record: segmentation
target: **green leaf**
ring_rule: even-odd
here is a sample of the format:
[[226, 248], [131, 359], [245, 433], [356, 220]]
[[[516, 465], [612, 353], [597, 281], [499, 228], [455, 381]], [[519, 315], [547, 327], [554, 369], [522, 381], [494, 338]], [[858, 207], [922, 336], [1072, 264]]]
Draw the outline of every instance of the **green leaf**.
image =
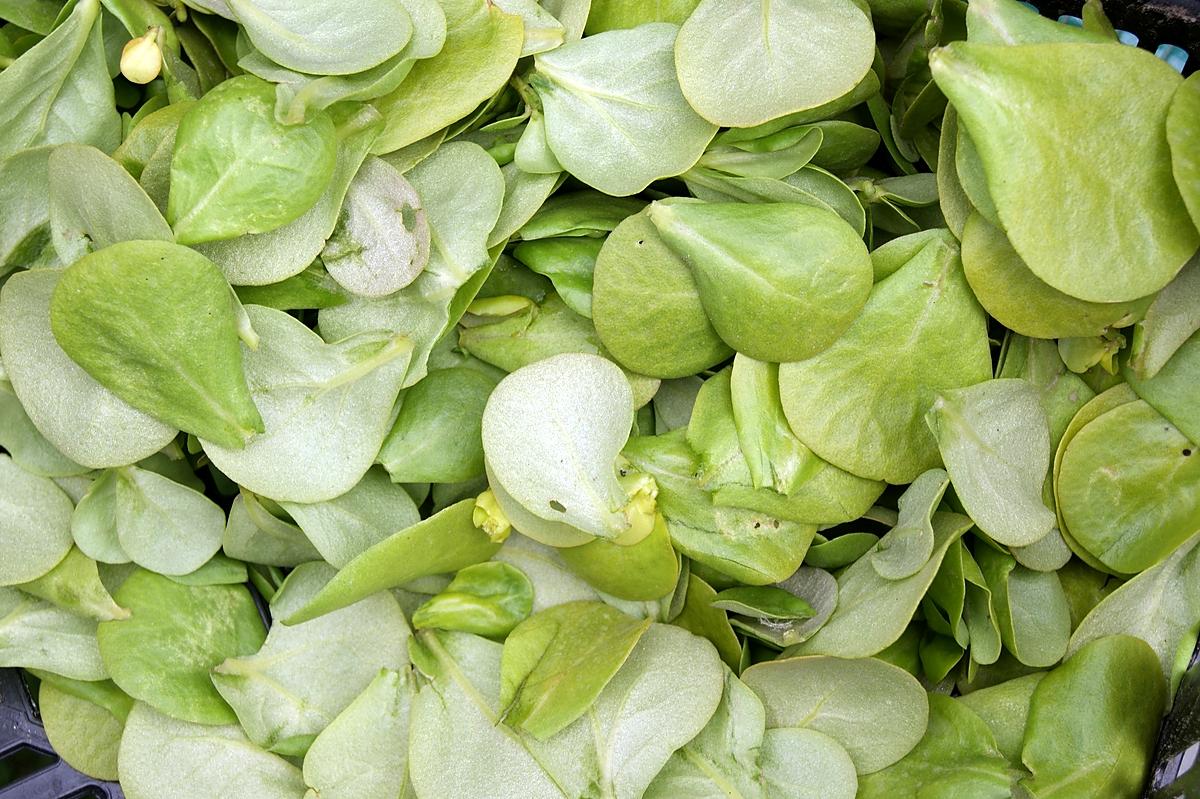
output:
[[851, 532], [840, 535], [823, 543], [815, 543], [808, 549], [805, 559], [807, 565], [824, 569], [837, 569], [852, 563], [872, 549], [878, 540], [878, 536], [863, 532]]
[[917, 745], [925, 731], [930, 711], [925, 693], [915, 678], [895, 666], [873, 659], [845, 660], [827, 657], [791, 657], [755, 665], [745, 671], [741, 678], [764, 702], [767, 728], [802, 727], [824, 733], [845, 747], [859, 775], [876, 772], [898, 761]]
[[43, 670], [74, 679], [86, 681], [106, 680], [109, 675], [97, 646], [96, 622], [41, 600], [14, 588], [0, 588], [0, 667], [17, 667]]
[[164, 796], [186, 796], [190, 799], [219, 799], [233, 795], [253, 796], [259, 799], [298, 799], [305, 788], [300, 770], [282, 758], [264, 751], [250, 742], [240, 728], [233, 724], [218, 726], [194, 724], [166, 716], [139, 702], [129, 714], [118, 756], [121, 785], [129, 799], [151, 799]]
[[191, 244], [271, 231], [297, 219], [314, 205], [331, 181], [336, 161], [335, 127], [329, 115], [319, 111], [303, 124], [283, 126], [274, 119], [274, 91], [271, 85], [251, 76], [238, 76], [223, 83], [200, 99], [181, 120], [175, 141], [167, 216], [180, 243]]
[[51, 331], [51, 297], [63, 274], [61, 270], [42, 269], [13, 274], [0, 291], [0, 347], [11, 386], [33, 425], [57, 450], [84, 466], [95, 468], [122, 465], [142, 459], [165, 446], [176, 435], [176, 430], [126, 403], [81, 368], [62, 349]]
[[432, 371], [404, 394], [399, 414], [377, 457], [393, 480], [399, 482], [460, 482], [484, 474], [484, 456], [481, 433], [482, 419], [487, 400], [498, 381], [493, 377], [475, 368], [461, 367]]
[[1200, 229], [1200, 191], [1196, 188], [1200, 180], [1200, 127], [1196, 120], [1200, 112], [1200, 79], [1190, 77], [1177, 86], [1168, 108], [1166, 122], [1166, 135], [1170, 149], [1172, 170], [1176, 184], [1194, 223]]
[[929, 725], [924, 737], [908, 755], [888, 768], [864, 777], [859, 796], [863, 799], [880, 799], [904, 796], [968, 796], [972, 799], [1007, 799], [1012, 796], [1014, 773], [999, 750], [987, 725], [964, 704], [938, 693], [929, 693]]
[[412, 526], [395, 533], [364, 552], [349, 563], [304, 605], [282, 617], [285, 624], [298, 624], [347, 606], [385, 589], [398, 587], [419, 577], [450, 572], [489, 559], [500, 547], [475, 526], [472, 520], [475, 504], [474, 499], [463, 500]]
[[1189, 664], [1196, 619], [1200, 613], [1200, 538], [1195, 536], [1180, 546], [1165, 560], [1129, 580], [1095, 604], [1074, 630], [1067, 651], [1068, 658], [1089, 643], [1108, 635], [1129, 635], [1141, 639], [1152, 647], [1159, 659], [1165, 679], [1173, 694], [1183, 671]]
[[680, 431], [665, 436], [633, 438], [623, 452], [637, 468], [654, 477], [659, 489], [658, 505], [667, 522], [674, 546], [683, 554], [749, 585], [765, 585], [786, 579], [799, 567], [816, 530], [816, 525], [777, 518], [769, 513], [721, 503], [699, 483], [700, 463]]
[[870, 68], [874, 57], [875, 37], [868, 13], [853, 1], [785, 0], [772, 3], [740, 3], [732, 6], [719, 0], [703, 0], [683, 25], [675, 49], [675, 61], [684, 95], [702, 116], [720, 126], [747, 127], [828, 103], [850, 92]]
[[871, 564], [879, 575], [891, 580], [905, 579], [917, 574], [929, 561], [934, 549], [935, 535], [931, 520], [949, 484], [949, 475], [942, 469], [931, 469], [918, 477], [898, 499], [898, 519], [892, 530], [878, 542], [870, 558]]
[[1194, 443], [1200, 442], [1200, 410], [1195, 401], [1195, 387], [1200, 380], [1200, 334], [1194, 334], [1181, 345], [1153, 378], [1142, 379], [1126, 363], [1121, 372], [1137, 394], [1173, 424]]
[[679, 574], [679, 558], [673, 548], [665, 520], [659, 514], [655, 520], [653, 529], [647, 537], [632, 546], [625, 546], [603, 539], [595, 539], [580, 546], [564, 548], [559, 551], [560, 556], [571, 571], [583, 578], [591, 585], [604, 593], [629, 601], [647, 601], [659, 599], [668, 595], [675, 589]]
[[1033, 571], [1017, 564], [1011, 556], [986, 546], [977, 548], [975, 558], [991, 592], [992, 606], [1001, 638], [1006, 649], [1022, 663], [1037, 668], [1053, 666], [1066, 652], [1071, 630], [1070, 608], [1057, 573]]
[[370, 105], [348, 104], [332, 108], [330, 114], [336, 125], [337, 153], [332, 176], [320, 197], [300, 216], [293, 221], [267, 232], [246, 234], [234, 238], [197, 244], [195, 248], [219, 266], [230, 282], [239, 285], [269, 285], [304, 272], [318, 257], [335, 228], [346, 192], [382, 127], [382, 118]]
[[[623, 666], [580, 720], [544, 743], [500, 723], [500, 645], [458, 633], [420, 634], [432, 680], [421, 691], [413, 707], [413, 728], [442, 730], [440, 736], [414, 736], [410, 749], [413, 783], [418, 795], [451, 796], [518, 796], [533, 799], [559, 799], [593, 793], [625, 799], [640, 797], [674, 752], [698, 734], [718, 707], [722, 692], [722, 668], [713, 648], [685, 631], [664, 625], [651, 625]], [[637, 758], [618, 757], [619, 752], [636, 752]], [[495, 769], [496, 756], [502, 758], [505, 768]]]
[[0, 160], [0, 204], [6, 211], [0, 218], [0, 275], [4, 275], [16, 268], [29, 267], [54, 254], [50, 247], [49, 204], [46, 188], [48, 180], [48, 162], [52, 147], [41, 147], [22, 151]]
[[567, 305], [578, 314], [591, 319], [593, 280], [596, 261], [604, 241], [588, 238], [572, 238], [564, 237], [522, 242], [513, 249], [513, 256], [535, 272], [547, 276], [553, 283], [556, 291]]
[[1194, 257], [1176, 278], [1155, 296], [1144, 317], [1134, 327], [1128, 362], [1133, 374], [1142, 379], [1152, 379], [1186, 340], [1200, 328], [1200, 258]]
[[61, 24], [0, 73], [0, 158], [5, 158], [27, 148], [69, 142], [92, 145], [105, 152], [111, 152], [120, 142], [120, 118], [116, 110], [112, 85], [105, 61], [100, 20], [101, 4], [99, 0], [81, 0]]
[[[407, 664], [406, 642], [411, 634], [398, 603], [389, 592], [381, 592], [350, 607], [315, 620], [292, 626], [274, 624], [257, 653], [236, 652], [213, 668], [211, 679], [220, 695], [230, 703], [251, 740], [258, 745], [288, 756], [303, 756], [316, 736], [365, 690], [381, 669], [399, 670]], [[287, 618], [309, 602], [325, 586], [335, 571], [324, 563], [304, 564], [291, 573], [270, 604], [273, 617]]]
[[45, 729], [47, 738], [55, 753], [74, 769], [96, 780], [116, 781], [118, 777], [117, 754], [124, 727], [123, 721], [102, 707], [68, 693], [48, 682], [42, 682], [38, 691], [37, 705], [41, 721]]
[[317, 736], [304, 758], [303, 773], [306, 784], [322, 799], [391, 799], [410, 795], [407, 760], [410, 708], [416, 689], [410, 670], [395, 671], [386, 669], [381, 671], [365, 690]]
[[14, 586], [25, 592], [50, 602], [59, 607], [85, 617], [101, 621], [125, 619], [129, 617], [129, 611], [117, 605], [100, 579], [96, 563], [73, 546], [52, 570], [34, 580]]
[[738, 668], [741, 645], [738, 638], [730, 626], [726, 613], [712, 606], [712, 601], [716, 596], [716, 592], [705, 582], [694, 574], [689, 572], [683, 608], [672, 623], [700, 637], [708, 639], [717, 650], [724, 662], [731, 668]]
[[822, 352], [842, 335], [862, 309], [872, 288], [870, 260], [865, 246], [852, 228], [833, 214], [799, 204], [659, 203], [652, 205], [648, 214], [665, 242], [688, 263], [695, 278], [702, 303], [720, 337], [734, 349], [758, 360], [776, 362], [804, 360]]
[[50, 303], [50, 321], [54, 337], [67, 354], [103, 385], [131, 405], [177, 427], [235, 448], [263, 426], [243, 376], [233, 295], [219, 271], [210, 261], [186, 248], [165, 242], [122, 242], [85, 256], [62, 274]]
[[251, 653], [263, 642], [264, 630], [253, 601], [245, 586], [185, 586], [141, 568], [127, 578], [113, 597], [131, 612], [131, 618], [101, 623], [97, 633], [102, 658], [114, 682], [127, 694], [177, 719], [202, 724], [231, 724], [237, 719], [210, 681], [210, 670], [228, 657]]
[[717, 128], [701, 118], [685, 100], [676, 81], [672, 52], [678, 27], [665, 23], [649, 23], [634, 29], [601, 33], [535, 56], [536, 71], [531, 81], [543, 104], [547, 140], [558, 161], [576, 178], [606, 193], [625, 197], [639, 192], [656, 179], [680, 174], [695, 165]]
[[1123, 327], [1144, 313], [1153, 297], [1126, 302], [1089, 302], [1066, 294], [1050, 286], [1031, 272], [1014, 249], [1003, 231], [976, 212], [967, 217], [961, 233], [964, 272], [975, 295], [988, 313], [1013, 331], [1036, 338], [1049, 338], [1102, 335], [1107, 329]]
[[1135, 399], [1105, 412], [1084, 424], [1070, 439], [1064, 435], [1061, 460], [1056, 469], [1055, 491], [1061, 516], [1071, 539], [1109, 570], [1129, 574], [1139, 572], [1163, 560], [1195, 531], [1195, 520], [1200, 512], [1200, 453], [1194, 443], [1145, 401]]
[[632, 28], [647, 22], [670, 22], [676, 24], [682, 24], [699, 4], [699, 0], [662, 0], [649, 5], [639, 0], [591, 0], [587, 23], [584, 32], [590, 35], [608, 30]]
[[778, 365], [755, 360], [739, 353], [735, 358], [730, 375], [730, 395], [732, 415], [736, 426], [739, 444], [755, 488], [770, 488], [782, 494], [791, 494], [822, 470], [824, 463], [793, 434], [784, 414], [779, 394]]
[[[1149, 294], [1169, 283], [1200, 243], [1172, 177], [1165, 128], [1166, 111], [1181, 78], [1151, 54], [1117, 44], [1044, 43], [1015, 46], [956, 42], [929, 55], [934, 78], [956, 108], [960, 122], [976, 144], [1001, 224], [1017, 253], [1035, 275], [1057, 290], [1091, 302], [1130, 301]], [[1137, 93], [1110, 90], [1131, 81], [1141, 88]]]
[[512, 73], [523, 47], [523, 24], [520, 17], [505, 13], [491, 3], [480, 3], [475, 0], [439, 0], [445, 15], [446, 34], [444, 44], [436, 55], [418, 62], [401, 85], [393, 92], [374, 103], [386, 120], [386, 128], [372, 150], [376, 153], [389, 153], [416, 142], [465, 116], [500, 89]]
[[249, 492], [241, 492], [232, 502], [222, 543], [223, 550], [228, 556], [249, 562], [285, 567], [293, 567], [305, 562], [323, 559], [320, 554], [298, 526], [276, 517], [267, 510], [257, 496]]
[[525, 730], [539, 740], [546, 740], [566, 727], [587, 711], [624, 663], [650, 624], [648, 620], [638, 621], [601, 603], [593, 602], [575, 602], [560, 605], [532, 616], [513, 630], [506, 639], [501, 664], [501, 688], [499, 700], [505, 724]]
[[322, 75], [342, 75], [363, 71], [379, 64], [402, 49], [413, 34], [413, 23], [401, 0], [370, 0], [350, 6], [333, 3], [295, 3], [288, 0], [226, 0], [254, 46], [282, 65], [303, 72]]
[[832, 464], [859, 476], [905, 484], [940, 462], [935, 440], [922, 419], [939, 391], [971, 385], [990, 378], [991, 370], [984, 315], [965, 282], [956, 250], [946, 233], [931, 238], [898, 270], [875, 285], [865, 307], [841, 338], [814, 358], [780, 366], [780, 393], [787, 418], [799, 439]]
[[347, 290], [360, 296], [373, 297], [387, 296], [412, 283], [429, 261], [430, 235], [428, 223], [415, 189], [400, 173], [382, 159], [369, 157], [361, 166], [345, 197], [338, 223], [321, 254], [321, 259], [330, 275]]
[[260, 286], [235, 286], [235, 292], [242, 305], [259, 305], [285, 311], [292, 310], [318, 309], [337, 306], [347, 301], [347, 294], [328, 274], [319, 263], [314, 263], [300, 273], [271, 284]]
[[1166, 697], [1165, 687], [1155, 654], [1144, 642], [1123, 635], [1100, 638], [1076, 652], [1065, 664], [1044, 677], [1033, 693], [1021, 760], [1033, 774], [1021, 783], [1031, 794], [1048, 799], [1082, 795], [1135, 795], [1143, 788]]
[[758, 619], [783, 620], [787, 621], [811, 618], [815, 612], [812, 606], [804, 599], [780, 588], [739, 586], [720, 591], [712, 601], [713, 607]]
[[925, 420], [934, 434], [959, 500], [981, 531], [995, 541], [1006, 546], [1028, 546], [1042, 540], [1055, 527], [1055, 514], [1043, 503], [1043, 485], [1050, 467], [1051, 447], [1048, 423], [1037, 389], [1022, 379], [1001, 379], [939, 394]]
[[761, 751], [766, 720], [762, 703], [751, 689], [726, 669], [722, 700], [706, 726], [695, 738], [675, 753], [650, 785], [645, 795], [646, 799], [674, 799], [683, 795], [694, 799], [761, 798], [764, 794], [757, 771], [761, 762]]
[[211, 559], [219, 549], [225, 525], [225, 515], [221, 508], [202, 493], [149, 470], [129, 466], [115, 470], [115, 522], [117, 537], [122, 551], [136, 564], [164, 575], [183, 575], [193, 572]]
[[373, 468], [350, 490], [332, 499], [312, 504], [285, 502], [280, 503], [317, 549], [325, 560], [336, 568], [344, 567], [357, 556], [394, 533], [418, 523], [421, 519], [416, 505], [402, 486], [393, 483], [383, 471]]
[[261, 409], [264, 432], [248, 441], [243, 448], [231, 448], [223, 441], [202, 436], [205, 453], [223, 473], [247, 489], [279, 501], [314, 503], [331, 499], [353, 489], [373, 463], [390, 425], [392, 410], [411, 357], [412, 343], [387, 331], [364, 333], [328, 345], [303, 323], [284, 312], [251, 305], [245, 311], [260, 338], [256, 350], [242, 345], [246, 373], [255, 405]]
[[[907, 578], [892, 580], [880, 576], [871, 563], [872, 557], [870, 552], [845, 569], [838, 577], [838, 605], [828, 622], [811, 638], [796, 648], [799, 654], [825, 654], [843, 657], [865, 657], [877, 654], [900, 638], [937, 573], [947, 550], [972, 525], [968, 518], [957, 514], [937, 512], [933, 516], [934, 546], [929, 559], [919, 571]], [[886, 535], [875, 547], [886, 546], [888, 539]]]
[[78, 145], [61, 145], [50, 154], [48, 167], [52, 243], [62, 263], [71, 264], [87, 253], [122, 241], [141, 240], [173, 241], [173, 234], [157, 208], [132, 177], [117, 163], [93, 147]]
[[[405, 174], [421, 198], [431, 230], [431, 251], [429, 264], [411, 285], [385, 298], [356, 298], [340, 307], [323, 310], [319, 316], [319, 329], [326, 341], [336, 341], [361, 332], [380, 330], [403, 330], [414, 345], [414, 356], [404, 383], [409, 387], [425, 376], [428, 357], [435, 343], [457, 322], [497, 255], [486, 248], [487, 239], [499, 216], [504, 194], [504, 179], [496, 163], [480, 146], [467, 142], [453, 142], [439, 147], [435, 153]], [[472, 294], [464, 301], [457, 299], [461, 290]], [[472, 192], [462, 192], [463, 185], [471, 185]]]
[[1037, 672], [1026, 676], [1015, 678], [999, 684], [971, 692], [957, 698], [958, 703], [967, 707], [987, 724], [1001, 753], [1013, 763], [1019, 763], [1023, 740], [1032, 694], [1047, 672]]
[[[634, 410], [629, 384], [619, 369], [606, 359], [591, 355], [562, 354], [521, 368], [501, 381], [489, 398], [483, 417], [482, 434], [490, 481], [535, 517], [576, 528], [584, 538], [575, 543], [586, 543], [588, 535], [611, 539], [633, 536], [632, 544], [649, 533], [651, 524], [642, 524], [644, 531], [633, 525], [646, 521], [630, 503], [616, 470], [616, 458], [628, 437]], [[535, 530], [522, 531], [537, 538]]]
[[0, 454], [0, 548], [7, 554], [0, 565], [0, 585], [7, 586], [28, 582], [41, 577], [53, 569], [71, 550], [71, 500], [51, 479], [26, 472], [6, 454]]
[[845, 747], [832, 737], [811, 729], [776, 728], [765, 731], [761, 752], [763, 779], [768, 796], [795, 796], [804, 799], [850, 799], [857, 796], [858, 781], [854, 765]]
[[461, 569], [447, 587], [419, 607], [412, 615], [413, 627], [418, 630], [432, 628], [459, 631], [494, 638], [503, 638], [530, 615], [533, 602], [533, 586], [528, 578], [517, 568], [502, 562], [489, 562], [474, 565]]
[[640, 213], [621, 222], [606, 240], [597, 258], [594, 274], [593, 303], [593, 320], [601, 342], [619, 364], [635, 372], [662, 378], [685, 377], [713, 366], [729, 357], [733, 352], [719, 337], [708, 319], [695, 280], [685, 262], [666, 245], [646, 213]]
[[648, 799], [669, 799], [684, 795], [698, 799], [716, 799], [785, 796], [806, 799], [853, 799], [858, 781], [854, 766], [844, 748], [830, 737], [811, 729], [783, 728], [766, 730], [763, 705], [750, 689], [727, 671], [722, 702], [699, 735], [672, 756], [645, 794]]

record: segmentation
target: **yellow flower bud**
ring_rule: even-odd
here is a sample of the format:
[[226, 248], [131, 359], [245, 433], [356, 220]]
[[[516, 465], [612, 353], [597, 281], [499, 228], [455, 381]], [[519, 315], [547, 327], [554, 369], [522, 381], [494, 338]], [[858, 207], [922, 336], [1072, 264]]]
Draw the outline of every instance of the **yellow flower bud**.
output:
[[137, 84], [147, 84], [159, 76], [162, 65], [162, 53], [158, 42], [159, 28], [152, 28], [143, 36], [131, 40], [123, 47], [120, 63], [121, 73], [130, 81]]
[[477, 497], [471, 520], [475, 526], [485, 532], [493, 542], [502, 543], [507, 539], [511, 531], [511, 523], [497, 501], [491, 489], [487, 489]]

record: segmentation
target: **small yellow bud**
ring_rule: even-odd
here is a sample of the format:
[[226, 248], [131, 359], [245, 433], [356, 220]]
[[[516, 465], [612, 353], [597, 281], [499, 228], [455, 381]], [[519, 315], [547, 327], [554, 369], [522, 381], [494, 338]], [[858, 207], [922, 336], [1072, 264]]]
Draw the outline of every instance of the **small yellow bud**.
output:
[[658, 487], [653, 477], [649, 474], [634, 472], [619, 477], [619, 481], [625, 490], [628, 501], [624, 513], [630, 526], [613, 540], [619, 545], [626, 546], [638, 543], [651, 533], [655, 523]]
[[475, 526], [485, 532], [494, 543], [502, 543], [507, 539], [511, 531], [511, 523], [497, 501], [491, 489], [487, 489], [477, 497], [472, 515], [472, 521]]
[[130, 40], [123, 48], [120, 63], [121, 73], [130, 81], [137, 84], [148, 84], [160, 75], [162, 64], [162, 52], [158, 42], [160, 30], [156, 27], [149, 30], [144, 36]]

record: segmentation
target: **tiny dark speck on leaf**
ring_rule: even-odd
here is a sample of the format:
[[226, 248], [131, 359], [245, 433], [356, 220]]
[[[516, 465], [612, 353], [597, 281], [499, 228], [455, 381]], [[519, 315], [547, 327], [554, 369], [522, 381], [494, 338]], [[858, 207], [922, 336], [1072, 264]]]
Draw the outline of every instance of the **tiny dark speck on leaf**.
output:
[[561, 513], [566, 511], [565, 506], [561, 503], [556, 500], [550, 500], [549, 504], [552, 509]]
[[1182, 455], [1186, 457], [1190, 457], [1192, 454], [1192, 450], [1189, 448], [1187, 448], [1182, 450]]

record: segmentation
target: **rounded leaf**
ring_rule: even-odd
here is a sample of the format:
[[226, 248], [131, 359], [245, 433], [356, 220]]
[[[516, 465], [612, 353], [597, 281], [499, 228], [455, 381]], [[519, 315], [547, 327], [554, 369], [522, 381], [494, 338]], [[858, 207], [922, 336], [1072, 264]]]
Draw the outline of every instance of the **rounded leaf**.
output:
[[675, 47], [675, 63], [684, 96], [703, 118], [723, 127], [749, 127], [789, 114], [832, 102], [852, 91], [870, 68], [875, 55], [875, 34], [868, 14], [852, 0], [779, 0], [763, 3], [703, 0], [682, 26]]
[[666, 245], [646, 213], [639, 213], [622, 221], [606, 240], [596, 260], [593, 280], [592, 313], [596, 330], [604, 346], [617, 362], [634, 372], [664, 378], [686, 377], [711, 367], [732, 355], [732, 351], [717, 334], [707, 316], [694, 278], [685, 262]]
[[833, 213], [800, 204], [770, 203], [766, 204], [662, 202], [650, 206], [649, 217], [668, 246], [682, 257], [692, 270], [703, 306], [721, 338], [735, 350], [756, 359], [771, 362], [799, 361], [816, 355], [838, 339], [863, 308], [872, 289], [872, 263], [865, 245], [853, 228]]
[[199, 724], [232, 724], [237, 718], [216, 690], [210, 678], [210, 671], [228, 657], [252, 653], [261, 645], [265, 634], [258, 612], [247, 589], [241, 585], [207, 586], [186, 586], [148, 571], [138, 570], [128, 577], [113, 597], [132, 614], [128, 619], [100, 623], [97, 634], [102, 658], [114, 682], [129, 695], [174, 718]]
[[615, 538], [631, 527], [624, 510], [629, 499], [617, 477], [616, 458], [626, 441], [633, 421], [633, 397], [628, 381], [617, 366], [603, 357], [580, 354], [563, 354], [523, 367], [502, 380], [490, 397], [483, 416], [482, 435], [488, 466], [506, 492], [527, 511], [545, 520], [562, 522], [598, 537]]

